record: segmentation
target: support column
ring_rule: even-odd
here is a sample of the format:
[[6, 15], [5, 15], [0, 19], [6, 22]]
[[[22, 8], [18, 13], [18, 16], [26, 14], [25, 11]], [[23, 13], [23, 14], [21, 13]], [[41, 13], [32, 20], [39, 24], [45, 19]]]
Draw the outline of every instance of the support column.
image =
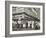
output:
[[31, 21], [28, 21], [28, 27], [30, 27]]
[[32, 21], [32, 28], [34, 28], [34, 21]]
[[26, 24], [23, 24], [23, 27], [26, 27]]

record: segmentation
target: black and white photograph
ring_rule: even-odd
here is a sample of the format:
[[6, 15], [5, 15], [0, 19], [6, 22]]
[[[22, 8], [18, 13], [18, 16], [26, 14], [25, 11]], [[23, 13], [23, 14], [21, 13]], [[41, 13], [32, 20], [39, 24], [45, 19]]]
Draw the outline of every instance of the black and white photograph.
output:
[[[43, 21], [42, 20], [44, 20], [42, 19], [42, 14], [44, 13], [42, 12], [42, 8], [44, 8], [42, 6], [37, 6], [37, 5], [17, 5], [17, 4], [16, 5], [15, 4], [12, 4], [10, 5], [10, 31], [11, 31], [11, 35], [12, 33], [14, 34], [14, 33], [17, 33], [18, 34], [19, 33], [19, 34], [21, 34], [26, 32], [26, 33], [41, 33], [43, 31], [43, 25], [42, 24]], [[36, 32], [37, 31], [37, 32]], [[18, 32], [18, 33], [17, 32]]]
[[14, 36], [22, 36], [35, 35], [43, 35], [44, 33], [44, 3], [39, 3], [27, 2], [19, 2], [15, 1], [17, 2], [13, 1], [10, 1], [6, 2], [6, 28], [5, 26], [6, 30], [5, 29], [6, 33], [6, 36], [11, 36], [9, 37]]
[[13, 5], [12, 10], [12, 31], [22, 31], [26, 30], [24, 31], [29, 30], [40, 30], [40, 8], [35, 8], [31, 7], [33, 8], [29, 7], [14, 7]]

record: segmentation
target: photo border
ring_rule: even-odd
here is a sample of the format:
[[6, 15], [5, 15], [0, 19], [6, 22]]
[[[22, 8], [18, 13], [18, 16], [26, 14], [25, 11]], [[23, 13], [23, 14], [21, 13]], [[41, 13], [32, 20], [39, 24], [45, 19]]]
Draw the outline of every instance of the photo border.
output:
[[[42, 3], [37, 2], [39, 3], [33, 2], [26, 2], [14, 1], [5, 1], [5, 37], [15, 37], [22, 36], [26, 36], [39, 35], [44, 35], [45, 33], [45, 5], [46, 4]], [[10, 4], [17, 4], [30, 5], [42, 5], [43, 7], [43, 33], [39, 33], [27, 34], [13, 34], [15, 35], [11, 34], [10, 33], [9, 29], [10, 31]]]

